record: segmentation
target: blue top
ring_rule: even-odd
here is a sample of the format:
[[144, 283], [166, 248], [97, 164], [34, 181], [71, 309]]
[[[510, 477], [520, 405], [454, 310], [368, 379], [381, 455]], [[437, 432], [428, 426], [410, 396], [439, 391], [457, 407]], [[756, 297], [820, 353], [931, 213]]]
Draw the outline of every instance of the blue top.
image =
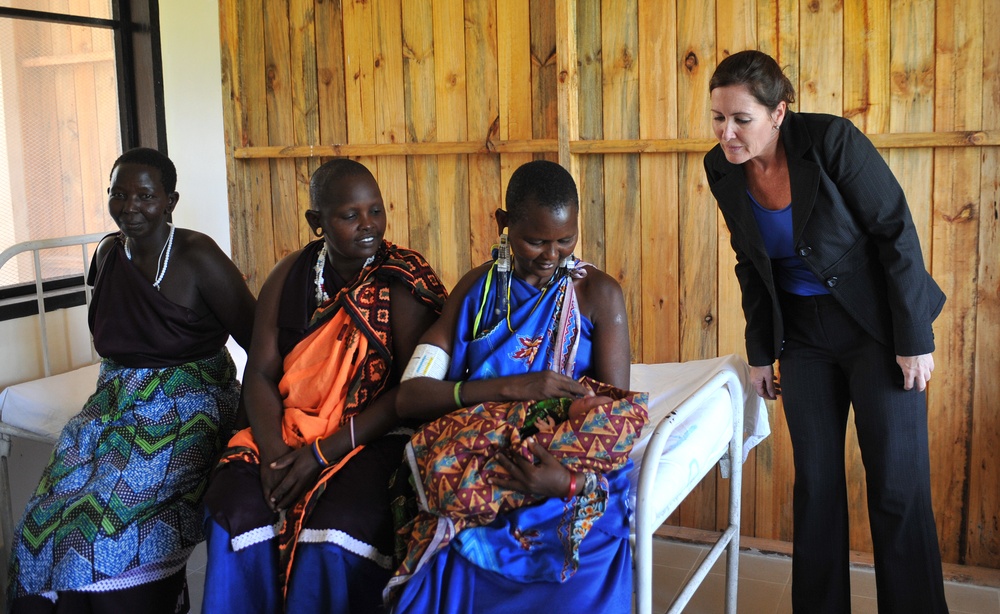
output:
[[760, 205], [748, 191], [752, 207], [753, 214], [770, 258], [778, 287], [791, 294], [806, 296], [829, 294], [828, 290], [795, 253], [792, 232], [792, 209], [790, 205], [778, 210], [767, 209]]
[[593, 324], [578, 312], [572, 278], [564, 273], [544, 289], [538, 289], [515, 275], [510, 275], [508, 310], [498, 314], [498, 276], [494, 269], [482, 277], [470, 290], [462, 306], [456, 329], [449, 371], [446, 379], [450, 381], [485, 379], [551, 369], [577, 380], [584, 375], [592, 375], [591, 339]]

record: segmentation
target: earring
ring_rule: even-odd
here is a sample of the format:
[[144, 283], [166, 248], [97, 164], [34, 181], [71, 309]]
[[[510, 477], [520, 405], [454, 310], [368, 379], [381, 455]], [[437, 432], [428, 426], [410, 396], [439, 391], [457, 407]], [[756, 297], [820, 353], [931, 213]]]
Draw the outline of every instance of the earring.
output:
[[313, 228], [312, 233], [318, 238], [322, 237], [323, 235], [323, 228], [321, 227], [315, 227], [317, 228]]
[[773, 130], [776, 131], [780, 128], [780, 124], [776, 123], [774, 123], [772, 127]]
[[499, 237], [496, 252], [497, 270], [502, 272], [511, 271], [511, 253], [506, 227]]
[[511, 252], [506, 227], [498, 238], [498, 244], [495, 251], [497, 278], [498, 299], [494, 309], [494, 317], [498, 318], [507, 316], [509, 305], [509, 296], [511, 265]]

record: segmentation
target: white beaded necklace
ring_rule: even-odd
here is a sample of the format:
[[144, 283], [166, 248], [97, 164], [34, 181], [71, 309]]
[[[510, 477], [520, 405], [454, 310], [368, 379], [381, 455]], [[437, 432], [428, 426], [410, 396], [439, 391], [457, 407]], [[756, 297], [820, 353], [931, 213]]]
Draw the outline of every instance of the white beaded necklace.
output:
[[324, 277], [323, 275], [326, 262], [327, 246], [325, 240], [319, 254], [315, 266], [313, 267], [316, 274], [315, 279], [316, 300], [318, 305], [322, 305], [329, 301], [329, 297], [325, 289]]
[[[315, 296], [318, 305], [323, 305], [331, 299], [325, 289], [324, 273], [327, 253], [327, 245], [325, 240], [318, 255], [316, 263], [313, 268], [315, 272], [315, 277], [314, 281], [315, 289]], [[375, 259], [376, 255], [371, 255], [362, 266], [362, 270], [370, 266]]]
[[[156, 290], [160, 292], [160, 285], [168, 267], [172, 248], [172, 242], [174, 237], [175, 229], [173, 224], [168, 223], [170, 230], [167, 240], [162, 248], [157, 261], [157, 265], [156, 276], [153, 285]], [[127, 258], [131, 261], [132, 257], [128, 242], [128, 238], [126, 237], [124, 247]]]

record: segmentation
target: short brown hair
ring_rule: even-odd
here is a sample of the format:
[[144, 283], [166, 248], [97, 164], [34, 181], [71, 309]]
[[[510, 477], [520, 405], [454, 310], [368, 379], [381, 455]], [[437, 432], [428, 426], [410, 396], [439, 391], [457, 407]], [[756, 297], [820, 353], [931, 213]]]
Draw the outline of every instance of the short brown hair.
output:
[[756, 50], [745, 50], [733, 54], [721, 61], [712, 76], [709, 85], [710, 92], [719, 87], [735, 85], [743, 85], [758, 102], [772, 111], [783, 101], [791, 105], [795, 100], [795, 91], [790, 81], [777, 63], [771, 56]]

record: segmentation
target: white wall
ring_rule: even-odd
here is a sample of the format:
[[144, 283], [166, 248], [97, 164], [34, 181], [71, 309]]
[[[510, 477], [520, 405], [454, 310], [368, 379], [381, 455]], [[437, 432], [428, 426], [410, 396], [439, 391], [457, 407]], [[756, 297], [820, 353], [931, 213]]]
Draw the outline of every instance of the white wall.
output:
[[[159, 9], [168, 155], [177, 167], [179, 201], [174, 213], [174, 222], [182, 227], [195, 229], [211, 236], [227, 254], [231, 254], [230, 229], [226, 175], [226, 157], [222, 101], [222, 79], [218, 4], [203, 0], [160, 0]], [[231, 339], [228, 345], [240, 372], [245, 362], [245, 354]]]
[[168, 154], [177, 167], [179, 200], [173, 220], [180, 226], [195, 229], [210, 235], [229, 254], [230, 244], [222, 102], [219, 12], [217, 3], [203, 0], [161, 0], [159, 4]]

